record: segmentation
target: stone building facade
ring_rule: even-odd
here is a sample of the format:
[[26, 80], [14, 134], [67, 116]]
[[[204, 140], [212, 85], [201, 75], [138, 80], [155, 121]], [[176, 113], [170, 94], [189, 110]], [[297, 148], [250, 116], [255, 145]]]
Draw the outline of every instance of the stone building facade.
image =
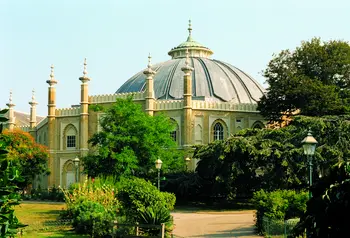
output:
[[[89, 78], [86, 71], [87, 64], [85, 59], [83, 76], [79, 78], [81, 82], [81, 97], [80, 104], [69, 108], [57, 108], [54, 69], [52, 65], [50, 79], [46, 81], [48, 85], [48, 114], [45, 118], [37, 117], [35, 108], [37, 104], [33, 95], [30, 105], [29, 123], [25, 124], [21, 123], [16, 119], [18, 112], [14, 111], [14, 105], [11, 98], [7, 105], [9, 109], [8, 115], [9, 119], [8, 128], [12, 130], [17, 127], [30, 133], [38, 142], [47, 146], [50, 154], [48, 165], [52, 173], [47, 177], [41, 177], [41, 187], [62, 186], [67, 186], [75, 180], [76, 172], [73, 162], [73, 158], [85, 156], [89, 152], [90, 146], [87, 141], [92, 135], [100, 130], [99, 119], [104, 114], [89, 110], [89, 105], [97, 104], [107, 106], [115, 102], [117, 98], [126, 98], [132, 94], [134, 102], [141, 104], [145, 112], [152, 115], [162, 112], [169, 116], [176, 123], [177, 127], [171, 134], [179, 147], [188, 151], [187, 156], [191, 156], [190, 146], [197, 144], [206, 144], [216, 140], [223, 140], [238, 131], [245, 128], [259, 128], [264, 127], [263, 119], [257, 110], [257, 102], [264, 93], [264, 88], [251, 77], [239, 69], [227, 63], [210, 58], [213, 51], [193, 40], [191, 22], [188, 29], [189, 33], [186, 41], [168, 52], [171, 57], [168, 61], [152, 65], [150, 55], [147, 68], [127, 80], [115, 93], [103, 95], [89, 95], [88, 88]], [[194, 169], [197, 161], [191, 160], [189, 167]], [[77, 175], [82, 179], [81, 173]]]

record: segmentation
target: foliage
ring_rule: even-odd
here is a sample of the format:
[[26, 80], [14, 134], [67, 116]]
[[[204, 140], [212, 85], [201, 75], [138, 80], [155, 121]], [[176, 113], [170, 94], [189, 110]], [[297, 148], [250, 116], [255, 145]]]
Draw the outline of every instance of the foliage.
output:
[[307, 209], [305, 213], [301, 218], [300, 222], [295, 228], [293, 237], [297, 237], [303, 233], [305, 229], [308, 231], [309, 237], [316, 238], [316, 237], [321, 238], [325, 237], [329, 238], [342, 237], [348, 237], [350, 232], [349, 222], [350, 206], [350, 162], [346, 161], [347, 162], [340, 162], [333, 166], [329, 175], [324, 177], [313, 187], [312, 192], [313, 196], [307, 204]]
[[64, 200], [64, 193], [58, 188], [54, 186], [50, 188], [46, 189], [41, 189], [41, 185], [40, 187], [39, 185], [37, 189], [30, 189], [32, 190], [28, 193], [22, 194], [22, 198], [25, 200], [45, 200], [58, 201], [63, 202]]
[[49, 155], [46, 147], [35, 142], [34, 138], [28, 133], [18, 130], [11, 131], [5, 130], [3, 134], [0, 135], [0, 140], [2, 140], [7, 144], [7, 148], [9, 152], [7, 155], [7, 159], [11, 160], [13, 164], [17, 167], [21, 174], [23, 180], [17, 184], [22, 190], [32, 183], [35, 177], [40, 174], [47, 174], [49, 171], [47, 167], [47, 162]]
[[299, 116], [294, 118], [293, 122], [289, 126], [278, 129], [252, 129], [244, 130], [232, 137], [224, 141], [219, 141], [197, 148], [194, 155], [194, 158], [200, 159], [196, 170], [201, 179], [199, 190], [199, 196], [222, 198], [228, 201], [234, 198], [241, 197], [251, 197], [254, 191], [262, 189], [269, 191], [280, 189], [304, 189], [308, 187], [307, 159], [303, 153], [301, 142], [307, 134], [308, 128], [311, 128], [313, 135], [318, 141], [316, 152], [313, 158], [314, 169], [313, 174], [314, 181], [318, 181], [320, 173], [324, 176], [329, 172], [329, 168], [334, 164], [349, 156], [350, 148], [350, 125], [348, 117], [336, 117], [338, 116], [316, 118], [312, 117]]
[[[9, 145], [4, 139], [0, 137], [0, 237], [13, 237], [17, 232], [17, 228], [25, 227], [18, 220], [14, 213], [14, 206], [19, 205], [20, 196], [17, 192], [18, 188], [16, 185], [17, 183], [22, 181], [21, 175], [16, 167], [12, 162], [7, 159], [8, 151], [7, 149]], [[8, 111], [6, 110], [0, 110], [0, 123], [8, 121], [2, 115]], [[1, 123], [0, 128], [0, 136], [1, 136], [3, 126]]]
[[258, 109], [264, 117], [272, 121], [277, 121], [281, 118], [282, 114], [289, 116], [298, 113], [309, 116], [338, 115], [349, 112], [350, 86], [350, 47], [348, 42], [331, 40], [327, 42], [323, 42], [318, 38], [313, 38], [311, 41], [303, 42], [294, 51], [284, 50], [274, 57], [269, 63], [267, 69], [262, 73], [266, 78], [269, 85], [267, 94], [263, 96], [258, 104]]
[[[164, 207], [153, 205], [148, 207], [141, 209], [138, 213], [137, 221], [141, 224], [156, 225], [158, 225], [164, 223], [165, 225], [165, 233], [170, 233], [173, 229], [173, 219], [171, 215], [170, 214], [170, 210]], [[143, 233], [146, 233], [147, 235], [156, 236], [160, 233], [160, 229], [148, 228], [142, 228]]]
[[[149, 182], [139, 178], [123, 178], [120, 182], [117, 196], [121, 203], [122, 207], [122, 214], [126, 216], [127, 220], [132, 223], [137, 222], [141, 224], [146, 224], [159, 225], [162, 223], [166, 223], [166, 228], [169, 233], [172, 229], [172, 218], [170, 215], [170, 210], [174, 209], [175, 201], [176, 197], [172, 194], [164, 192], [161, 192], [154, 186]], [[156, 231], [147, 230], [152, 233]]]
[[89, 234], [95, 237], [104, 237], [102, 236], [108, 234], [112, 231], [113, 225], [113, 220], [116, 220], [120, 207], [118, 199], [116, 197], [116, 187], [113, 179], [109, 178], [98, 178], [85, 181], [83, 184], [75, 184], [68, 190], [63, 190], [65, 197], [65, 201], [68, 209], [62, 213], [62, 218], [69, 218], [73, 219], [73, 226], [78, 233]]
[[170, 136], [170, 132], [175, 128], [172, 122], [165, 116], [161, 114], [154, 116], [150, 116], [142, 111], [141, 105], [134, 103], [131, 97], [125, 99], [117, 99], [116, 103], [109, 108], [104, 109], [105, 113], [100, 122], [103, 131], [94, 134], [89, 141], [96, 150], [96, 152], [89, 155], [83, 159], [85, 172], [92, 177], [96, 177], [100, 175], [129, 176], [134, 175], [140, 177], [144, 177], [150, 173], [155, 172], [154, 163], [159, 156], [163, 162], [162, 171], [177, 170], [184, 167], [184, 162], [181, 155], [181, 151], [177, 150], [176, 145]]
[[113, 212], [107, 209], [100, 203], [89, 200], [81, 199], [73, 208], [72, 212], [73, 216], [73, 226], [78, 234], [88, 234], [92, 237], [103, 237], [112, 233], [113, 227], [113, 222], [117, 216], [116, 212]]
[[278, 190], [271, 192], [267, 192], [263, 190], [259, 190], [261, 191], [255, 192], [252, 200], [255, 206], [256, 210], [256, 226], [259, 233], [263, 233], [265, 232], [263, 224], [263, 220], [264, 218], [283, 221], [292, 218], [298, 217], [304, 213], [306, 209], [306, 203], [308, 199], [308, 193], [304, 192], [297, 192], [293, 190]]

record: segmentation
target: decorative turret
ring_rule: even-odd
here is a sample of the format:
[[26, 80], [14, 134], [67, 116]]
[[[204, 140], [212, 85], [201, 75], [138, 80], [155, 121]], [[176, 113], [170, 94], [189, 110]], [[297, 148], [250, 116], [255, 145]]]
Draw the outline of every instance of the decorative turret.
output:
[[35, 100], [35, 91], [33, 88], [32, 93], [32, 98], [30, 102], [29, 103], [31, 107], [30, 110], [30, 129], [33, 130], [36, 126], [37, 123], [36, 118], [36, 105], [38, 104]]
[[56, 90], [55, 86], [57, 83], [54, 76], [54, 67], [52, 64], [51, 67], [50, 79], [45, 82], [49, 84], [48, 93], [48, 117], [55, 117], [56, 101]]
[[88, 83], [90, 79], [87, 75], [87, 62], [85, 57], [84, 62], [83, 76], [78, 78], [82, 82], [81, 85], [81, 90], [80, 111], [80, 146], [81, 156], [85, 156], [87, 154], [88, 150], [88, 119], [89, 115], [88, 108], [89, 103], [88, 100]]
[[148, 62], [147, 69], [143, 72], [146, 76], [146, 85], [145, 96], [146, 104], [145, 109], [148, 114], [153, 116], [154, 112], [154, 103], [155, 99], [154, 94], [154, 86], [153, 77], [156, 73], [153, 69], [152, 71], [151, 58], [152, 58], [150, 54], [149, 54], [148, 58]]
[[14, 129], [15, 123], [14, 109], [13, 109], [15, 105], [12, 100], [12, 91], [11, 89], [9, 99], [9, 103], [6, 104], [8, 107], [9, 108], [8, 113], [8, 120], [7, 125], [8, 123], [8, 128], [11, 132]]
[[190, 50], [186, 49], [186, 55], [185, 66], [180, 69], [184, 72], [184, 92], [183, 90], [184, 105], [183, 110], [184, 108], [184, 146], [190, 146], [192, 143], [192, 80], [191, 73], [194, 69], [189, 65], [190, 61], [189, 55], [189, 51]]
[[55, 156], [52, 152], [57, 148], [57, 144], [55, 139], [56, 133], [55, 128], [56, 130], [56, 119], [55, 115], [56, 111], [56, 90], [55, 86], [57, 82], [54, 76], [54, 67], [52, 64], [51, 67], [50, 79], [45, 82], [49, 84], [48, 93], [48, 126], [47, 131], [48, 129], [48, 138], [47, 145], [50, 155], [50, 157], [48, 161], [48, 165], [49, 169], [51, 172], [48, 178], [48, 186], [54, 186], [55, 182], [56, 171], [55, 168]]
[[189, 20], [189, 26], [188, 28], [189, 34], [187, 39], [186, 42], [182, 43], [176, 47], [172, 48], [168, 53], [172, 58], [173, 59], [186, 57], [186, 52], [188, 49], [190, 57], [196, 57], [209, 58], [213, 53], [213, 51], [197, 42], [192, 39], [192, 27], [191, 20]]

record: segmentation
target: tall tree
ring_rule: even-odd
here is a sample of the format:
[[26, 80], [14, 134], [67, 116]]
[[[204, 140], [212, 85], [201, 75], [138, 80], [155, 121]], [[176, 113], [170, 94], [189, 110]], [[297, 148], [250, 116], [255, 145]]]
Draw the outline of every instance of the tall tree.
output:
[[170, 119], [162, 114], [151, 116], [143, 112], [141, 105], [134, 103], [131, 97], [127, 99], [117, 99], [116, 103], [109, 108], [101, 109], [106, 112], [100, 121], [102, 131], [94, 134], [89, 141], [96, 150], [96, 151], [83, 159], [85, 172], [90, 176], [106, 175], [123, 176], [134, 175], [144, 177], [155, 169], [154, 163], [158, 157], [163, 161], [162, 171], [175, 170], [180, 168], [184, 168], [184, 162], [181, 155], [181, 151], [177, 148], [176, 144], [170, 136], [170, 132], [175, 128]]
[[19, 188], [24, 189], [29, 185], [33, 183], [35, 176], [42, 174], [48, 174], [49, 172], [47, 165], [47, 161], [49, 157], [49, 155], [46, 147], [35, 142], [34, 138], [28, 133], [18, 130], [11, 131], [5, 130], [0, 136], [0, 140], [4, 141], [7, 145], [8, 154], [6, 158], [14, 163], [20, 172], [23, 179], [22, 181], [17, 183]]
[[276, 121], [280, 120], [282, 115], [291, 115], [297, 113], [310, 116], [337, 115], [343, 114], [349, 112], [350, 90], [350, 47], [348, 43], [343, 41], [334, 41], [322, 42], [319, 38], [315, 38], [310, 41], [304, 42], [293, 51], [285, 50], [274, 56], [263, 73], [266, 78], [269, 85], [267, 94], [263, 96], [258, 104], [258, 108], [263, 116], [272, 121]]

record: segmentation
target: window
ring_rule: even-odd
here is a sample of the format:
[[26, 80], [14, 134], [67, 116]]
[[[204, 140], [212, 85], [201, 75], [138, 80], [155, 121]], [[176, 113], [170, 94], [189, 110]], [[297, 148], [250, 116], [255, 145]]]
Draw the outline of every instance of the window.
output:
[[224, 129], [222, 124], [218, 122], [214, 125], [214, 141], [217, 140], [223, 140], [224, 138]]
[[74, 135], [68, 135], [67, 138], [67, 143], [66, 147], [69, 148], [75, 148], [76, 146], [76, 136]]
[[175, 130], [171, 132], [170, 131], [170, 135], [172, 139], [176, 142], [177, 140], [177, 131]]

